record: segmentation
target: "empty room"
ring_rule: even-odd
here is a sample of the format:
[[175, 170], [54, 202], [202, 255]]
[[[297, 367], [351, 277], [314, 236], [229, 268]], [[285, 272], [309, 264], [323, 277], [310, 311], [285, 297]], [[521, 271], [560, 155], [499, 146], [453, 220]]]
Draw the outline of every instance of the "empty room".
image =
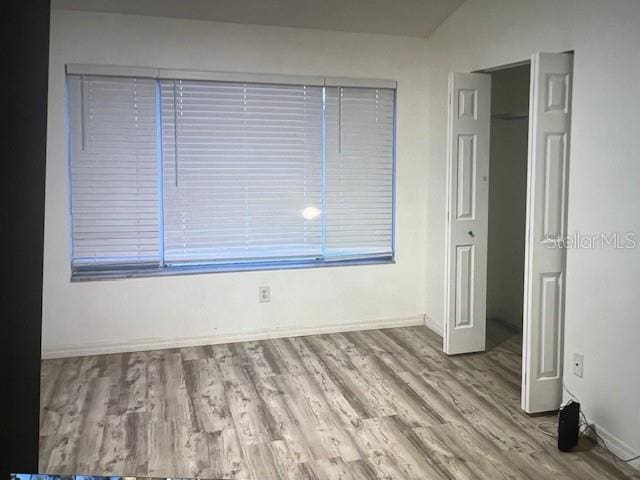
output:
[[48, 480], [72, 476], [228, 479], [640, 479], [640, 160], [640, 104], [636, 95], [640, 66], [640, 4], [635, 0], [29, 0], [2, 7], [6, 127], [2, 228], [6, 255], [3, 306], [5, 356], [2, 475], [19, 480]]

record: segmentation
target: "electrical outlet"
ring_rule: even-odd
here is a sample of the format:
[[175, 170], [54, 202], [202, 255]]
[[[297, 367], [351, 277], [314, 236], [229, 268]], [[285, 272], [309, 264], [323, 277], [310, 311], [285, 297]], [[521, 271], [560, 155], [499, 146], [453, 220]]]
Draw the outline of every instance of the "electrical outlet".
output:
[[574, 353], [573, 356], [573, 374], [581, 378], [583, 377], [583, 363], [584, 359], [582, 354]]
[[268, 286], [262, 286], [260, 287], [259, 288], [259, 302], [262, 303], [270, 302], [270, 287]]

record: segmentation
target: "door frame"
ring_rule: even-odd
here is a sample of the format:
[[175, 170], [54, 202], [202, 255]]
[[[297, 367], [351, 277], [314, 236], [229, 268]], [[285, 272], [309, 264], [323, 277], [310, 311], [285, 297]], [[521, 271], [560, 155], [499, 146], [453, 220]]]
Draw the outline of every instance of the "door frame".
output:
[[[523, 297], [523, 307], [526, 308], [527, 294], [526, 290], [528, 286], [527, 278], [530, 270], [529, 261], [527, 253], [532, 247], [532, 239], [529, 233], [530, 226], [529, 217], [529, 204], [532, 185], [531, 170], [531, 154], [533, 126], [533, 119], [530, 113], [528, 123], [527, 167], [526, 198], [527, 203], [525, 217], [526, 222], [525, 243], [525, 258], [523, 259], [525, 270]], [[531, 329], [530, 318], [523, 309], [523, 334], [521, 392], [521, 408], [526, 411], [530, 411], [525, 402], [526, 379], [531, 375], [531, 367], [526, 350], [526, 336]], [[563, 262], [563, 279], [560, 302], [561, 324], [559, 328], [561, 337], [560, 341], [559, 368], [561, 380], [564, 373], [564, 337], [567, 272], [567, 256], [565, 251]], [[449, 195], [448, 193], [445, 210], [446, 215], [445, 232], [445, 270], [444, 274], [445, 288], [445, 315], [443, 324], [445, 333], [449, 321], [450, 309], [446, 308], [449, 301], [449, 293], [446, 287], [448, 281], [449, 271], [448, 263], [450, 254], [448, 240], [451, 227], [449, 213]], [[498, 71], [528, 64], [533, 66], [532, 59], [535, 53], [528, 59], [469, 72], [487, 74]], [[567, 214], [569, 206], [569, 197], [568, 193], [571, 150], [570, 145], [566, 145], [568, 149], [566, 172], [566, 201], [564, 209]], [[534, 95], [533, 86], [533, 67], [530, 74], [529, 102], [530, 112]], [[447, 173], [453, 167], [451, 155], [447, 155]], [[571, 116], [573, 116], [573, 95], [571, 94], [569, 101]], [[574, 70], [571, 70], [571, 84], [573, 89]], [[571, 138], [572, 122], [569, 124], [569, 138]], [[574, 51], [556, 52], [557, 53], [574, 54]], [[453, 107], [449, 103], [448, 111]], [[450, 179], [447, 174], [447, 183]], [[443, 349], [445, 341], [443, 337]]]

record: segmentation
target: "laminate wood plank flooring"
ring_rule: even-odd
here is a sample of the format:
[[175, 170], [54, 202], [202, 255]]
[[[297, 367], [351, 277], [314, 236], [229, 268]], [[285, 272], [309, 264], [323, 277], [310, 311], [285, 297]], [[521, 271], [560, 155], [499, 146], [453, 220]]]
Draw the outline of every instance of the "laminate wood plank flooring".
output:
[[640, 478], [639, 472], [615, 460], [602, 448], [583, 436], [578, 452], [565, 454], [558, 451], [552, 433], [557, 419], [554, 415], [528, 416], [519, 409], [521, 354], [521, 336], [503, 329], [497, 332], [488, 352], [450, 357], [441, 352], [442, 339], [425, 327], [409, 327], [132, 353], [82, 357], [43, 361], [40, 440], [40, 471], [55, 474], [123, 475], [239, 479], [589, 479]]

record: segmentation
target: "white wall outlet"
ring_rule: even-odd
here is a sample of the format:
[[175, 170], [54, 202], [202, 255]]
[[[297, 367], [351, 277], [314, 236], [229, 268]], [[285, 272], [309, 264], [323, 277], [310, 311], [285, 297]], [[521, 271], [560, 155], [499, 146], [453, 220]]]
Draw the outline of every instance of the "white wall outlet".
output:
[[262, 303], [270, 302], [270, 287], [268, 286], [262, 286], [260, 287], [259, 288], [259, 302]]
[[583, 363], [584, 359], [582, 354], [577, 353], [573, 353], [573, 374], [581, 378], [583, 377]]

